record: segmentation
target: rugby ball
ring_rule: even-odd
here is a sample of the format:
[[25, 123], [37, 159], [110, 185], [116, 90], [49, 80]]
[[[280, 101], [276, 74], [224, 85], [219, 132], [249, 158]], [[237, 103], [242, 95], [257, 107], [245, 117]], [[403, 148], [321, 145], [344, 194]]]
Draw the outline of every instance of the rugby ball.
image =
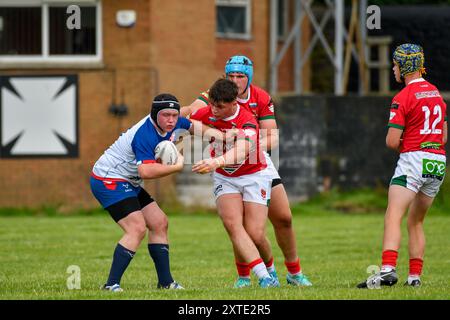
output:
[[155, 159], [160, 159], [162, 164], [167, 165], [172, 165], [176, 163], [177, 161], [178, 156], [178, 152], [176, 146], [171, 141], [167, 140], [162, 140], [156, 147], [154, 151], [155, 151]]

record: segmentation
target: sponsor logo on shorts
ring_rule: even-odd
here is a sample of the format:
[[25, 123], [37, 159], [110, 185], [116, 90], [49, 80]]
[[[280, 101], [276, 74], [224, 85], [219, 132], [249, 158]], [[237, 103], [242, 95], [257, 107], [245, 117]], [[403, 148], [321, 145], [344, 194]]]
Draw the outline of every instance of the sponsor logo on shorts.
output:
[[124, 183], [126, 184], [123, 184], [124, 188], [124, 192], [132, 192], [133, 190], [131, 189], [129, 184], [128, 183]]
[[219, 192], [223, 191], [223, 187], [220, 183], [220, 185], [218, 185], [215, 187], [214, 194], [216, 197], [219, 193]]
[[409, 185], [416, 189], [420, 189], [419, 188], [418, 184], [417, 184], [413, 182], [409, 182]]
[[265, 201], [267, 194], [267, 193], [265, 189], [261, 189], [261, 195], [262, 199], [264, 199]]
[[445, 162], [440, 161], [436, 160], [427, 159], [423, 159], [423, 164], [422, 177], [425, 178], [435, 178], [439, 180], [443, 180], [445, 173], [446, 166]]

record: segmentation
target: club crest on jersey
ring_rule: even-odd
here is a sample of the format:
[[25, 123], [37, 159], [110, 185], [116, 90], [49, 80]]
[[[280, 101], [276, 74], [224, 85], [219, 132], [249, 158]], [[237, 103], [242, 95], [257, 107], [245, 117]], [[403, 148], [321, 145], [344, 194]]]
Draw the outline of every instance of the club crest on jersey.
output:
[[391, 120], [395, 117], [396, 113], [394, 112], [390, 112], [390, 120]]
[[253, 103], [249, 103], [249, 105], [251, 108], [255, 108], [259, 105], [255, 102]]
[[244, 129], [244, 132], [246, 136], [250, 137], [256, 134], [256, 131], [252, 129]]

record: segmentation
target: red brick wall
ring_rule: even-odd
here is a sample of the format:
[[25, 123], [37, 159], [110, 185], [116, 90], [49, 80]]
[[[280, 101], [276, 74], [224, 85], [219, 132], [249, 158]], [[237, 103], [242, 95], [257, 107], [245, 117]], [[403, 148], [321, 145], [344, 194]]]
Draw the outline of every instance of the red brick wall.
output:
[[[190, 104], [200, 92], [208, 88], [223, 72], [223, 66], [229, 56], [239, 53], [247, 54], [256, 63], [254, 83], [266, 88], [268, 81], [268, 9], [269, 1], [252, 1], [252, 41], [217, 39], [215, 35], [216, 22], [215, 2], [210, 0], [180, 1], [154, 0], [103, 0], [103, 67], [92, 69], [25, 69], [9, 70], [8, 74], [79, 74], [79, 159], [0, 159], [0, 206], [16, 207], [29, 206], [57, 205], [68, 209], [80, 207], [95, 207], [99, 205], [91, 194], [89, 186], [89, 174], [93, 164], [107, 147], [112, 144], [122, 131], [131, 126], [147, 114], [153, 97], [158, 92], [170, 92], [176, 95], [182, 104]], [[122, 9], [128, 9], [137, 11], [137, 23], [132, 29], [120, 28], [115, 23], [116, 12]], [[129, 108], [129, 114], [120, 120], [108, 113], [108, 108], [114, 98], [118, 102], [122, 102], [122, 92], [124, 101]], [[156, 190], [156, 182], [148, 182], [149, 192], [160, 195], [163, 200], [165, 194], [173, 194], [173, 186], [166, 188], [174, 179], [169, 177], [160, 182], [161, 190]], [[290, 88], [291, 75], [281, 77], [280, 88]], [[288, 60], [282, 64], [282, 71], [290, 74]], [[116, 87], [115, 96], [113, 92], [114, 82]]]
[[[71, 159], [0, 159], [0, 188], [4, 190], [0, 194], [0, 206], [15, 207], [29, 206], [34, 207], [48, 205], [66, 208], [89, 207], [99, 206], [89, 190], [89, 175], [93, 164], [102, 153], [119, 135], [124, 130], [147, 114], [154, 93], [150, 71], [150, 8], [148, 0], [123, 0], [119, 1], [105, 0], [103, 4], [103, 57], [104, 67], [88, 70], [78, 69], [31, 69], [9, 70], [7, 74], [78, 74], [79, 90], [79, 158]], [[116, 75], [116, 101], [121, 102], [121, 92], [124, 91], [124, 100], [129, 108], [129, 115], [119, 120], [108, 113], [108, 108], [113, 99], [114, 70]], [[138, 14], [136, 27], [130, 29], [123, 29], [116, 26], [115, 20], [116, 10], [129, 9], [136, 10]]]

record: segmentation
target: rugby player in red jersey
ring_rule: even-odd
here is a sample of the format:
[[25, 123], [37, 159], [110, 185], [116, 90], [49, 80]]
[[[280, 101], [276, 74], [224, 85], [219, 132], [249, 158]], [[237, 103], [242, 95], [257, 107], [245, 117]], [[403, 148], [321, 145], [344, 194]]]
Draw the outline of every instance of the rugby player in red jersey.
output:
[[421, 77], [425, 70], [423, 49], [419, 45], [411, 44], [403, 44], [397, 47], [393, 55], [393, 69], [396, 81], [400, 83], [405, 83], [405, 87], [393, 98], [390, 109], [389, 128], [386, 139], [386, 146], [398, 151], [400, 155], [389, 189], [388, 198], [388, 205], [385, 216], [384, 233], [381, 271], [357, 286], [361, 288], [372, 288], [380, 286], [391, 286], [397, 283], [398, 279], [396, 268], [401, 239], [401, 221], [405, 212], [409, 210], [407, 225], [409, 237], [409, 275], [405, 285], [416, 287], [421, 285], [420, 276], [422, 272], [425, 244], [425, 236], [423, 228], [423, 222], [426, 214], [439, 190], [444, 178], [446, 167], [445, 145], [447, 140], [447, 128], [446, 105], [436, 87]]
[[259, 144], [258, 125], [253, 115], [237, 103], [238, 88], [235, 83], [227, 79], [218, 79], [209, 90], [209, 105], [194, 112], [191, 116], [191, 120], [197, 120], [211, 127], [224, 131], [232, 129], [236, 136], [231, 136], [225, 143], [213, 141], [211, 147], [211, 158], [202, 160], [193, 165], [192, 171], [199, 173], [212, 173], [214, 182], [214, 193], [218, 212], [232, 243], [235, 254], [241, 258], [246, 267], [252, 269], [259, 280], [259, 285], [263, 288], [279, 286], [279, 282], [270, 275], [256, 245], [266, 240], [265, 229], [270, 198], [272, 178], [265, 162], [265, 157], [261, 152]]
[[[252, 84], [253, 74], [253, 63], [248, 57], [237, 55], [230, 58], [227, 62], [225, 68], [226, 77], [235, 83], [239, 91], [237, 100], [240, 106], [251, 112], [258, 123], [261, 135], [260, 145], [264, 151], [269, 151], [278, 145], [277, 125], [274, 113], [274, 104], [269, 94], [262, 89]], [[295, 233], [292, 224], [292, 215], [287, 194], [280, 177], [268, 153], [264, 152], [268, 168], [272, 176], [271, 200], [269, 206], [268, 216], [274, 228], [277, 242], [283, 253], [287, 270], [287, 283], [296, 286], [312, 286], [311, 282], [302, 271], [297, 250]], [[273, 260], [273, 256], [269, 241], [267, 240], [258, 244], [259, 251], [271, 276], [279, 281]], [[239, 256], [235, 256], [238, 276], [235, 287], [244, 287], [250, 285], [250, 270]], [[181, 108], [181, 115], [186, 116], [205, 106], [209, 103], [209, 91], [201, 94], [191, 105]]]

